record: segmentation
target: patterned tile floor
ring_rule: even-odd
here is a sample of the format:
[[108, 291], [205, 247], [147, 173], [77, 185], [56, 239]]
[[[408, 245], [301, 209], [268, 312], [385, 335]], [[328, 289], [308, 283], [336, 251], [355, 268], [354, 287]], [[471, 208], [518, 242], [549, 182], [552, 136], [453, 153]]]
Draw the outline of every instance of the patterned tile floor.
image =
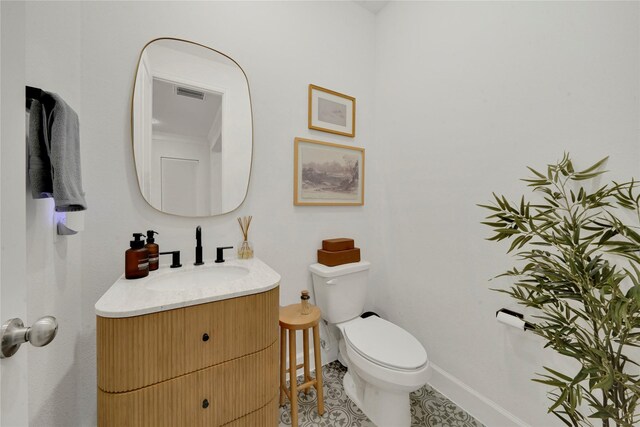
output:
[[[299, 410], [299, 427], [319, 426], [324, 427], [376, 427], [347, 396], [343, 388], [342, 380], [347, 370], [339, 362], [335, 361], [323, 367], [324, 392], [325, 396], [325, 414], [321, 417], [317, 414], [316, 395], [315, 389], [311, 389], [308, 395], [302, 393], [298, 394]], [[445, 427], [484, 427], [480, 423], [460, 408], [432, 388], [428, 385], [411, 394], [411, 408], [412, 426]], [[290, 411], [290, 404], [287, 399], [286, 405], [280, 408], [280, 427], [291, 426]]]

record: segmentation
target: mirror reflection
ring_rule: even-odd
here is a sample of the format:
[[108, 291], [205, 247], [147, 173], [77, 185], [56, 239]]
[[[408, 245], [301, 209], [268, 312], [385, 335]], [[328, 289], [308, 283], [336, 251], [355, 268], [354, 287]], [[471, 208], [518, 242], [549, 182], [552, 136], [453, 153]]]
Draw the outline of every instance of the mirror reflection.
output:
[[148, 44], [141, 53], [135, 83], [132, 108], [133, 147], [138, 181], [142, 195], [149, 204], [162, 212], [184, 216], [208, 216], [226, 213], [236, 209], [243, 201], [246, 195], [251, 167], [252, 145], [252, 127], [250, 97], [247, 79], [241, 68], [230, 58], [214, 50], [194, 43], [172, 39], [158, 39]]

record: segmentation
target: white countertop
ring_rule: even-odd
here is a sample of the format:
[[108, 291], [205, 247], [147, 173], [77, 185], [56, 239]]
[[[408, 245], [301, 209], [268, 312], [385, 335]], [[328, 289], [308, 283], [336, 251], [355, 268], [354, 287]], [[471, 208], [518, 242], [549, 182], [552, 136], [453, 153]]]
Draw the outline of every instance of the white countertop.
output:
[[[206, 262], [203, 266], [184, 265], [177, 269], [171, 269], [167, 266], [161, 266], [157, 271], [151, 271], [146, 278], [128, 280], [121, 276], [95, 304], [95, 312], [98, 316], [114, 318], [130, 317], [173, 309], [263, 292], [274, 288], [279, 285], [281, 276], [259, 259], [254, 258], [247, 260], [229, 259], [223, 264], [216, 264], [211, 261]], [[146, 284], [155, 278], [183, 271], [188, 271], [197, 269], [216, 268], [216, 266], [237, 266], [246, 268], [250, 271], [243, 277], [220, 284], [200, 286], [191, 289], [170, 291], [160, 291], [147, 288]]]

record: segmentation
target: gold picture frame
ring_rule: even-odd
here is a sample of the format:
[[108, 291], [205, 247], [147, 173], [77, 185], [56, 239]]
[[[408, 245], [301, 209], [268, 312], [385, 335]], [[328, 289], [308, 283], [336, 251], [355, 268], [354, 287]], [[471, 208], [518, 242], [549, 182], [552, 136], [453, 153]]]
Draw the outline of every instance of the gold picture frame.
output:
[[308, 95], [308, 128], [312, 129], [344, 136], [355, 137], [356, 121], [355, 122], [356, 110], [356, 98], [318, 86], [310, 84]]
[[364, 206], [365, 148], [355, 147], [302, 138], [294, 138], [294, 206]]

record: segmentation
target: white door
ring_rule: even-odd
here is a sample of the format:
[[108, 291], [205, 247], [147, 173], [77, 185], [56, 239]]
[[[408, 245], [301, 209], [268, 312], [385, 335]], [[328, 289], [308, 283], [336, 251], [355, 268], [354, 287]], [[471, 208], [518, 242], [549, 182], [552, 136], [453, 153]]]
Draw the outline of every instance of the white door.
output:
[[[25, 5], [21, 2], [0, 2], [0, 241], [1, 245], [0, 258], [0, 324], [11, 318], [26, 318], [27, 303], [26, 292], [26, 236], [25, 191], [26, 184], [25, 151], [25, 84], [24, 80], [25, 68]], [[26, 351], [22, 349], [12, 357], [0, 359], [0, 426], [26, 426], [28, 422], [28, 372]]]
[[198, 174], [199, 161], [192, 159], [185, 159], [161, 157], [161, 205], [164, 212], [180, 215], [188, 216], [193, 215], [193, 212], [197, 212]]

